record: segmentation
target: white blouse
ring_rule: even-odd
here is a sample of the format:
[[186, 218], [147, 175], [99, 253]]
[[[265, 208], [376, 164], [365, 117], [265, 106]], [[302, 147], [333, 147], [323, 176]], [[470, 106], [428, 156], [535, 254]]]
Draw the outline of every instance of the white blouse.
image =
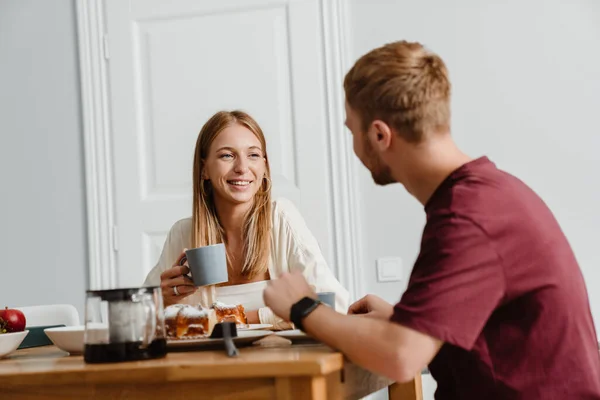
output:
[[[334, 292], [336, 296], [336, 311], [345, 313], [348, 307], [349, 295], [347, 291], [337, 280], [328, 266], [321, 252], [317, 241], [308, 228], [303, 218], [292, 202], [284, 198], [279, 198], [272, 203], [271, 257], [269, 263], [269, 273], [271, 278], [275, 279], [283, 273], [298, 270], [302, 271], [309, 284], [313, 286], [316, 292]], [[252, 310], [258, 309], [260, 322], [264, 324], [271, 324], [280, 329], [287, 325], [283, 320], [273, 314], [269, 308], [265, 307], [262, 298], [262, 292], [266, 286], [266, 281], [240, 285], [216, 287], [216, 299], [225, 303], [241, 303], [245, 309]], [[156, 286], [160, 284], [160, 276], [162, 272], [171, 267], [185, 248], [191, 248], [191, 236], [192, 218], [186, 218], [175, 223], [168, 234], [160, 257], [157, 264], [149, 273], [143, 286]], [[202, 298], [202, 290], [198, 291], [184, 299], [181, 303], [198, 304]]]
[[260, 281], [251, 283], [236, 285], [216, 287], [216, 299], [221, 302], [227, 304], [232, 304], [241, 303], [246, 310], [257, 310], [264, 307], [263, 292], [267, 285], [267, 281]]

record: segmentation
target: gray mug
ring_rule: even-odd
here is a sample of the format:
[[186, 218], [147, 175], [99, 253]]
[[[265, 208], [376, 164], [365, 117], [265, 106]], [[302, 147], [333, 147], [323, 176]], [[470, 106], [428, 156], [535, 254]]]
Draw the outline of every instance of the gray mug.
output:
[[317, 293], [318, 299], [325, 304], [326, 304], [335, 310], [335, 293], [333, 292], [319, 292], [321, 293]]
[[212, 285], [228, 281], [228, 276], [226, 254], [225, 248], [223, 243], [210, 245], [184, 251], [186, 256], [192, 279], [195, 286], [203, 286]]

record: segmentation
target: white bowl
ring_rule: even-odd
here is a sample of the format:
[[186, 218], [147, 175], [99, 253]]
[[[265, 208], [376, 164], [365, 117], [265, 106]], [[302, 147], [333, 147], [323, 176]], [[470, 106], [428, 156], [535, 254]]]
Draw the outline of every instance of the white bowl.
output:
[[44, 332], [53, 343], [62, 350], [73, 354], [82, 353], [84, 349], [84, 338], [85, 326], [81, 325], [82, 326], [73, 326], [50, 328], [44, 329]]
[[0, 334], [0, 358], [7, 356], [16, 350], [30, 331], [26, 330], [25, 331], [9, 333]]

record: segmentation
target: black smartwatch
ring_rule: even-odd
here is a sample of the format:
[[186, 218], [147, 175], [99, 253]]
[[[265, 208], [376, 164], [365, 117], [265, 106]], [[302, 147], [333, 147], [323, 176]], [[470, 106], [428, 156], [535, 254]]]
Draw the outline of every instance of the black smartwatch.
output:
[[296, 303], [291, 307], [290, 318], [293, 323], [297, 329], [304, 331], [302, 323], [303, 319], [307, 316], [319, 306], [319, 305], [323, 303], [319, 300], [308, 297], [305, 297]]

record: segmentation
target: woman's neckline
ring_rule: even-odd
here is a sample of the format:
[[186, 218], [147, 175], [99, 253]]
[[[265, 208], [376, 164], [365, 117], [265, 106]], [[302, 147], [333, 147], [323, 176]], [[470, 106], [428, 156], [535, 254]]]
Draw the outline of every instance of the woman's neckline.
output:
[[263, 280], [261, 281], [253, 282], [242, 284], [235, 285], [221, 286], [216, 287], [217, 292], [245, 292], [254, 289], [254, 287], [259, 287], [266, 286], [269, 280]]

